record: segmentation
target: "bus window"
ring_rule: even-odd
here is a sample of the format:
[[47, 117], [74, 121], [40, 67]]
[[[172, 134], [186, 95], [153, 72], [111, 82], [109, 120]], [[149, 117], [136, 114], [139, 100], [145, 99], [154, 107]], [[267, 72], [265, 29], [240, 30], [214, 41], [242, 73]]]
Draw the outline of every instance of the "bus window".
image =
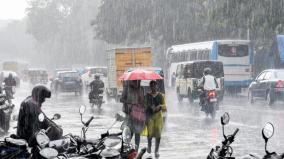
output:
[[218, 53], [220, 56], [231, 57], [239, 57], [248, 56], [249, 48], [249, 46], [247, 45], [235, 45], [221, 44], [223, 45], [219, 45], [218, 52]]
[[208, 50], [206, 50], [205, 53], [205, 60], [208, 60], [209, 58], [210, 51]]

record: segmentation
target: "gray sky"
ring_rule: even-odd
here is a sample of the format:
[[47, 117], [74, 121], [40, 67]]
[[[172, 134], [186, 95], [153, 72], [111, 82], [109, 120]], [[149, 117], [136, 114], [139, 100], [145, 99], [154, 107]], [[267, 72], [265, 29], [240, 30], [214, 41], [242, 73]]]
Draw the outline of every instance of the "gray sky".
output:
[[15, 19], [22, 19], [25, 15], [25, 8], [27, 7], [27, 3], [26, 0], [0, 0], [0, 20]]

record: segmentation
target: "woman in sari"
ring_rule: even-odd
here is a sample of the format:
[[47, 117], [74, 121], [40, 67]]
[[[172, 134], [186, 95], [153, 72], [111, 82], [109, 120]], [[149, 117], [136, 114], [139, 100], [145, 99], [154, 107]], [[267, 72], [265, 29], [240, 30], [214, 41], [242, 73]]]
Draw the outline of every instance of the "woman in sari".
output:
[[124, 87], [123, 93], [122, 96], [121, 101], [124, 105], [123, 106], [123, 111], [126, 113], [127, 117], [127, 124], [131, 130], [132, 134], [136, 135], [135, 136], [135, 149], [138, 150], [140, 142], [140, 135], [143, 130], [145, 126], [146, 115], [145, 111], [144, 98], [144, 92], [140, 85], [140, 81], [138, 80], [134, 80], [132, 81], [128, 81]]

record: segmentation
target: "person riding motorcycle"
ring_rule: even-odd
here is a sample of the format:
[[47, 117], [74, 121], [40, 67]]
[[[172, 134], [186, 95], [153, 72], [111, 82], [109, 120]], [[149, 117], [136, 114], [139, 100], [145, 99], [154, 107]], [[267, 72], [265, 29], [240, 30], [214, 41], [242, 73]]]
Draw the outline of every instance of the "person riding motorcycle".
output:
[[11, 99], [13, 98], [13, 87], [17, 86], [16, 85], [16, 81], [12, 74], [10, 72], [8, 76], [8, 78], [7, 76], [4, 80], [5, 87], [2, 89], [5, 89], [6, 95], [9, 103], [11, 103]]
[[200, 95], [200, 105], [202, 106], [204, 103], [204, 98], [206, 97], [206, 93], [211, 90], [216, 90], [218, 88], [218, 84], [216, 79], [217, 78], [212, 75], [211, 74], [212, 71], [210, 67], [209, 69], [208, 67], [204, 69], [203, 76], [200, 80], [201, 80], [200, 85], [199, 83], [199, 88], [201, 88], [202, 92]]
[[24, 139], [27, 141], [30, 147], [36, 147], [36, 142], [35, 137], [36, 133], [42, 129], [46, 129], [50, 127], [52, 129], [49, 134], [47, 134], [50, 139], [53, 140], [59, 139], [62, 135], [63, 132], [61, 128], [60, 128], [53, 122], [48, 118], [45, 115], [45, 119], [43, 121], [39, 121], [38, 116], [42, 113], [44, 114], [41, 108], [43, 103], [44, 103], [46, 98], [50, 98], [51, 94], [50, 90], [46, 87], [42, 85], [38, 85], [38, 86], [33, 87], [31, 96], [28, 96], [21, 104], [18, 118], [17, 131], [17, 138]]
[[95, 74], [95, 80], [93, 80], [90, 84], [90, 86], [91, 90], [89, 94], [89, 99], [92, 99], [93, 95], [102, 94], [103, 92], [102, 88], [104, 88], [104, 82], [100, 79], [100, 75], [99, 74]]

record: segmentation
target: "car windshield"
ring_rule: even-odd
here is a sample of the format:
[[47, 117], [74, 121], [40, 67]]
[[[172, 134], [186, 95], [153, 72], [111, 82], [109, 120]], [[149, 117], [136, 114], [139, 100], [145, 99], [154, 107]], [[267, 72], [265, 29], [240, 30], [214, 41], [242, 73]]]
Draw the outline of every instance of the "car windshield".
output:
[[78, 76], [80, 75], [76, 72], [67, 72], [69, 73], [64, 73], [60, 74], [61, 77], [74, 78], [80, 77]]
[[284, 79], [284, 71], [280, 71], [276, 73], [276, 78], [280, 79]]
[[209, 62], [202, 62], [194, 63], [191, 69], [192, 71], [191, 70], [192, 74], [191, 77], [194, 78], [202, 78], [204, 69], [208, 67], [209, 69], [210, 67], [212, 71], [212, 75], [216, 77], [217, 78], [224, 77], [223, 64], [220, 62], [213, 62], [207, 61]]

